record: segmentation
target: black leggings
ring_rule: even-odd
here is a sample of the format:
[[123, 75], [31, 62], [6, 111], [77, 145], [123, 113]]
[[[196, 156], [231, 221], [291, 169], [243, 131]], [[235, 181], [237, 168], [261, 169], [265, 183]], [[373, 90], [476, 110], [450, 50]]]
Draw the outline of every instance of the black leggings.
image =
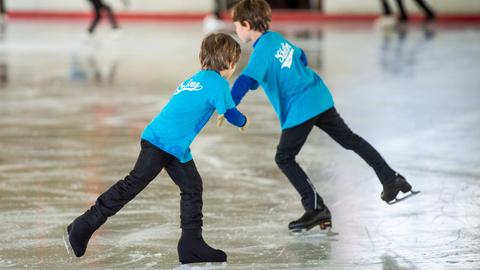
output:
[[[433, 10], [428, 6], [424, 0], [415, 0], [416, 4], [421, 8], [426, 16], [433, 16], [434, 14]], [[397, 4], [400, 14], [400, 18], [404, 19], [408, 19], [408, 15], [406, 11], [402, 0], [396, 0]], [[387, 1], [388, 0], [381, 0], [382, 4], [383, 12], [384, 15], [391, 15], [392, 13], [391, 9]]]
[[102, 0], [88, 0], [91, 2], [95, 12], [95, 16], [88, 30], [91, 33], [93, 33], [97, 25], [101, 18], [102, 11], [105, 10], [107, 13], [111, 24], [114, 29], [118, 28], [118, 24], [111, 8], [107, 5], [102, 2]]
[[[107, 218], [115, 214], [146, 187], [160, 172], [164, 168], [175, 183], [180, 189], [181, 194], [180, 207], [181, 229], [194, 229], [202, 227], [202, 205], [203, 207], [202, 196], [203, 189], [202, 180], [197, 170], [193, 160], [186, 163], [180, 163], [178, 159], [168, 153], [161, 150], [147, 141], [141, 140], [141, 151], [134, 168], [124, 179], [119, 181], [102, 194], [97, 200], [91, 210], [99, 212], [103, 217]], [[93, 219], [91, 224], [95, 223]]]
[[354, 151], [373, 168], [381, 183], [387, 182], [394, 179], [395, 173], [376, 150], [365, 140], [351, 131], [337, 112], [335, 108], [331, 108], [301, 124], [294, 127], [283, 130], [277, 150], [275, 158], [276, 163], [300, 195], [302, 199], [302, 203], [305, 210], [311, 210], [321, 206], [322, 199], [318, 194], [313, 185], [304, 171], [294, 159], [301, 149], [314, 125], [326, 132], [329, 136], [346, 149]]

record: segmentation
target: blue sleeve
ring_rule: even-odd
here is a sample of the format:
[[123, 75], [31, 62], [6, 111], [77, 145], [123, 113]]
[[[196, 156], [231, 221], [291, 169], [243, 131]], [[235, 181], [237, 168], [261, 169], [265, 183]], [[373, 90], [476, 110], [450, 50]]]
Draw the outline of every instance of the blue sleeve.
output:
[[257, 81], [254, 79], [246, 75], [240, 75], [237, 79], [233, 85], [231, 92], [233, 100], [236, 106], [237, 105], [238, 105], [246, 94], [250, 89], [257, 89], [259, 85]]
[[214, 92], [217, 94], [216, 95], [213, 99], [212, 103], [216, 110], [219, 115], [223, 115], [228, 110], [235, 107], [235, 103], [233, 102], [228, 83], [225, 79], [219, 88], [221, 90], [218, 92]]
[[246, 123], [246, 117], [235, 108], [230, 108], [232, 109], [227, 110], [224, 115], [228, 122], [238, 127], [243, 127]]
[[308, 61], [306, 55], [302, 49], [300, 49], [301, 52], [300, 59], [304, 65], [304, 66], [308, 66]]

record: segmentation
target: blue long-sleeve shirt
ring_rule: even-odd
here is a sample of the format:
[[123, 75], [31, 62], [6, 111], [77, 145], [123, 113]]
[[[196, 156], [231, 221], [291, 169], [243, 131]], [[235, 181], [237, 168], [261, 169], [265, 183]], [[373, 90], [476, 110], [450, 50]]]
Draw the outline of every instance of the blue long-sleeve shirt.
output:
[[254, 79], [248, 76], [244, 75], [240, 75], [235, 82], [232, 87], [231, 94], [232, 92], [232, 98], [235, 104], [238, 105], [246, 94], [250, 89], [257, 89], [259, 86], [258, 82]]
[[[246, 94], [250, 89], [256, 89], [259, 87], [259, 83], [254, 79], [246, 75], [241, 74], [237, 79], [233, 85], [233, 86], [231, 91], [233, 100], [236, 105], [238, 105]], [[301, 50], [301, 54], [300, 58], [303, 64], [306, 66], [308, 65], [308, 61], [306, 56], [303, 50], [299, 49]]]
[[280, 34], [275, 32], [265, 31], [254, 43], [254, 48], [249, 59], [247, 66], [243, 69], [241, 74], [251, 77], [260, 84], [274, 109], [280, 122], [281, 128], [283, 130], [296, 126], [334, 106], [333, 98], [328, 88], [317, 73], [313, 70], [306, 66], [307, 60], [301, 49], [286, 39]]
[[245, 116], [234, 107], [228, 110], [224, 113], [224, 117], [226, 118], [229, 123], [238, 127], [242, 127], [245, 126], [247, 120]]
[[232, 87], [231, 94], [232, 94], [232, 98], [235, 104], [238, 105], [246, 94], [250, 89], [257, 89], [259, 86], [258, 82], [254, 79], [246, 75], [240, 75], [235, 82]]

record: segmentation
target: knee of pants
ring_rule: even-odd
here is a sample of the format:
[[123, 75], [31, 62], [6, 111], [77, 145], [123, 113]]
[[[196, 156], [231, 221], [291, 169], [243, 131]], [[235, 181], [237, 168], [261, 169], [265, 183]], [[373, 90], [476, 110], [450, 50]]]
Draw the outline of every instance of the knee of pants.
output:
[[188, 196], [192, 197], [199, 196], [201, 197], [203, 192], [203, 187], [202, 182], [194, 181], [192, 180], [194, 179], [188, 179], [184, 182], [179, 184], [180, 191], [182, 196]]
[[129, 194], [129, 196], [134, 196], [140, 192], [149, 184], [151, 180], [149, 179], [142, 179], [136, 178], [131, 175], [127, 176], [125, 179], [118, 181], [118, 187], [121, 191], [122, 192], [126, 194]]
[[295, 162], [295, 155], [281, 150], [277, 150], [275, 157], [275, 161], [277, 165], [281, 168], [289, 165], [290, 164]]

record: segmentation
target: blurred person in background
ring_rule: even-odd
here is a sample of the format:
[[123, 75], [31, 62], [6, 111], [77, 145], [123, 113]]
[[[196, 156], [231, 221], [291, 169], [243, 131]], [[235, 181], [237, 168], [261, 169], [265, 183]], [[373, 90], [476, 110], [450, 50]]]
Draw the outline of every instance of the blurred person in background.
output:
[[3, 41], [5, 38], [6, 28], [7, 10], [6, 12], [5, 2], [4, 0], [0, 0], [0, 41]]
[[104, 3], [103, 0], [88, 0], [91, 4], [94, 10], [95, 14], [90, 26], [88, 29], [88, 33], [92, 36], [99, 22], [102, 17], [102, 13], [103, 11], [107, 12], [108, 17], [112, 28], [113, 29], [115, 30], [119, 28], [117, 21], [113, 12], [113, 11], [110, 6]]
[[5, 6], [5, 2], [4, 0], [0, 0], [0, 23], [3, 24], [4, 24], [4, 23], [6, 19], [7, 12]]
[[[382, 8], [383, 12], [382, 16], [377, 21], [377, 25], [381, 27], [391, 27], [395, 25], [397, 21], [387, 0], [381, 0]], [[434, 11], [427, 4], [424, 0], [414, 0], [416, 3], [422, 10], [425, 16], [425, 21], [428, 22], [432, 21], [436, 18]], [[402, 23], [408, 21], [409, 19], [408, 15], [404, 6], [403, 0], [396, 0], [397, 5], [399, 10], [399, 14], [398, 21]]]

